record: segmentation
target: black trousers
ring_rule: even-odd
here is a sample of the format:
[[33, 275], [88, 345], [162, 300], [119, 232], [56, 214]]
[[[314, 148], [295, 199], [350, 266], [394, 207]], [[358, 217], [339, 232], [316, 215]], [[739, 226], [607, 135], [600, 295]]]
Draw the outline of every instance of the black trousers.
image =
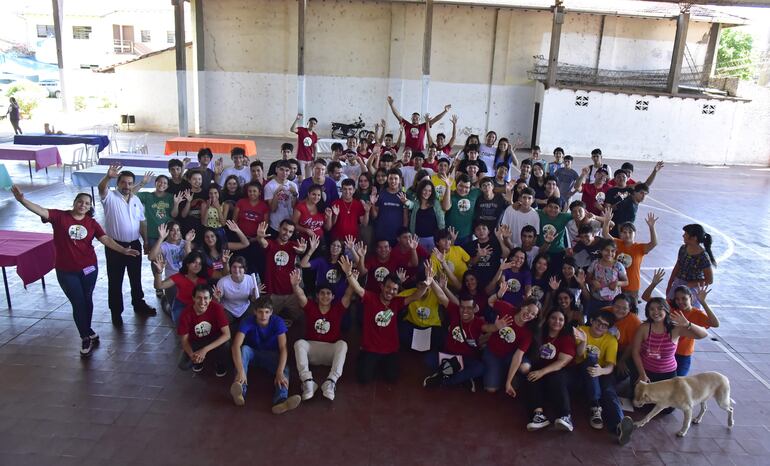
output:
[[382, 374], [384, 378], [387, 382], [392, 383], [396, 381], [399, 372], [398, 357], [398, 353], [381, 354], [369, 352], [362, 350], [359, 353], [357, 363], [357, 378], [359, 383], [366, 384], [374, 381], [378, 374]]
[[[135, 257], [125, 255], [105, 247], [106, 262], [108, 281], [108, 304], [113, 316], [120, 316], [124, 310], [122, 289], [123, 279], [127, 268], [131, 291], [131, 303], [135, 307], [143, 302], [144, 298], [141, 281], [141, 267], [143, 258], [141, 254]], [[117, 241], [116, 242], [122, 246], [131, 248], [141, 252], [142, 250], [140, 240], [136, 240], [129, 243]]]
[[555, 409], [558, 418], [564, 416], [571, 414], [566, 370], [562, 369], [555, 372], [550, 373], [544, 376], [535, 382], [529, 382], [529, 407], [531, 412], [538, 408], [545, 408], [545, 402], [549, 400]]

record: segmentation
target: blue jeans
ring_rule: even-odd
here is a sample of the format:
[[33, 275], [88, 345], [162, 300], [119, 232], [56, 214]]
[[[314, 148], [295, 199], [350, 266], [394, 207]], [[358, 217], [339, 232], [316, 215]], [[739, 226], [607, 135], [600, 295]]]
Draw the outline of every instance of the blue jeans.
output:
[[577, 367], [578, 372], [578, 382], [584, 389], [587, 397], [592, 406], [601, 406], [602, 410], [602, 417], [605, 424], [609, 431], [614, 433], [623, 416], [623, 412], [615, 388], [615, 379], [613, 374], [609, 374], [596, 377], [591, 377], [587, 371], [589, 364], [585, 361]]
[[95, 333], [91, 328], [93, 309], [93, 293], [98, 273], [96, 268], [86, 276], [82, 270], [75, 272], [68, 272], [56, 269], [56, 273], [57, 279], [63, 291], [72, 305], [73, 315], [73, 319], [77, 327], [80, 337], [85, 338]]
[[[241, 345], [241, 354], [244, 373], [248, 374], [249, 365], [253, 364], [258, 367], [262, 368], [272, 376], [274, 377], [278, 367], [279, 355], [278, 351], [261, 350], [257, 350], [246, 344]], [[279, 385], [275, 387], [275, 391], [271, 403], [276, 404], [288, 398], [288, 388]], [[282, 372], [287, 380], [289, 380], [289, 370], [287, 365]]]
[[676, 354], [675, 358], [677, 362], [677, 366], [676, 375], [679, 376], [687, 376], [690, 370], [691, 363], [692, 359], [692, 355], [680, 355]]
[[178, 324], [181, 315], [185, 307], [185, 304], [181, 303], [178, 299], [174, 299], [172, 303], [171, 310], [171, 314], [172, 320], [174, 324]]
[[499, 389], [503, 388], [513, 356], [513, 352], [503, 357], [499, 357], [494, 354], [487, 347], [483, 353], [482, 358], [484, 367], [483, 380], [485, 389]]
[[[443, 380], [442, 385], [456, 385], [461, 384], [469, 380], [481, 377], [484, 373], [484, 363], [476, 358], [467, 357], [463, 357], [463, 370], [460, 371]], [[430, 370], [434, 373], [438, 371], [440, 362], [438, 352], [433, 351], [427, 354], [425, 358], [425, 361]]]

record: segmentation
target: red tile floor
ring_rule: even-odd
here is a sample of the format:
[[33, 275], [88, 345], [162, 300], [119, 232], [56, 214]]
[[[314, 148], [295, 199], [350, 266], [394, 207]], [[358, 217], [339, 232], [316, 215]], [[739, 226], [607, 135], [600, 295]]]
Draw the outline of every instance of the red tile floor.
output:
[[[692, 371], [717, 370], [729, 376], [736, 405], [735, 428], [727, 430], [725, 414], [711, 401], [709, 414], [681, 440], [674, 435], [681, 423], [681, 412], [655, 420], [635, 433], [628, 446], [618, 447], [609, 434], [590, 429], [584, 404], [574, 401], [575, 430], [572, 434], [554, 431], [526, 432], [527, 415], [522, 402], [499, 395], [451, 390], [426, 391], [420, 384], [425, 372], [416, 354], [402, 354], [402, 376], [395, 386], [380, 382], [361, 388], [351, 376], [356, 352], [351, 349], [335, 402], [317, 398], [280, 417], [269, 413], [271, 378], [253, 370], [246, 407], [235, 408], [227, 391], [231, 378], [218, 379], [206, 372], [198, 375], [176, 369], [177, 339], [166, 315], [141, 319], [127, 309], [123, 331], [113, 330], [106, 305], [106, 276], [100, 247], [100, 276], [95, 293], [94, 329], [101, 335], [101, 345], [89, 360], [78, 356], [78, 340], [69, 305], [51, 272], [44, 292], [38, 282], [24, 289], [13, 269], [8, 269], [14, 309], [0, 302], [0, 465], [165, 464], [467, 464], [767, 464], [770, 451], [768, 409], [770, 398], [770, 326], [768, 320], [770, 249], [764, 239], [770, 236], [770, 174], [767, 170], [672, 165], [664, 168], [639, 214], [640, 219], [651, 209], [659, 217], [660, 246], [645, 259], [645, 278], [654, 267], [671, 267], [681, 240], [681, 225], [702, 222], [715, 237], [714, 251], [720, 260], [710, 300], [723, 325], [711, 331], [712, 340], [698, 342]], [[78, 190], [69, 183], [60, 183], [55, 169], [47, 179], [42, 173], [29, 183], [24, 165], [5, 164], [34, 201], [46, 206], [66, 208]], [[34, 216], [16, 204], [7, 192], [0, 192], [0, 229], [48, 231]], [[259, 140], [262, 154], [278, 147], [280, 140]], [[149, 268], [145, 268], [144, 290], [154, 305]], [[652, 164], [637, 163], [636, 179], [645, 177]], [[293, 366], [291, 392], [300, 391]], [[640, 228], [639, 240], [647, 239], [646, 228]], [[359, 337], [351, 335], [352, 349]]]

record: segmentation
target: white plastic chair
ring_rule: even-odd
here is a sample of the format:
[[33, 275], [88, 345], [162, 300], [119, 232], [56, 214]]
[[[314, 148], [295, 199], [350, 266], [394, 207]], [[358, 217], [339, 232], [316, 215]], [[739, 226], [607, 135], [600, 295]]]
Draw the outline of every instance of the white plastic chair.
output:
[[110, 125], [108, 128], [107, 135], [109, 139], [109, 144], [108, 146], [109, 154], [112, 154], [114, 152], [119, 152], [116, 137], [118, 130], [117, 125]]
[[134, 144], [133, 151], [135, 153], [149, 154], [147, 143], [148, 135], [147, 133], [143, 133], [134, 140]]
[[98, 163], [99, 158], [98, 151], [98, 145], [94, 145], [90, 144], [91, 145], [86, 145], [84, 164], [85, 167], [89, 167], [94, 165]]
[[72, 157], [70, 161], [62, 163], [62, 181], [64, 181], [67, 166], [70, 167], [71, 175], [73, 170], [77, 170], [81, 169], [84, 165], [85, 161], [85, 149], [82, 147], [77, 147], [72, 153]]

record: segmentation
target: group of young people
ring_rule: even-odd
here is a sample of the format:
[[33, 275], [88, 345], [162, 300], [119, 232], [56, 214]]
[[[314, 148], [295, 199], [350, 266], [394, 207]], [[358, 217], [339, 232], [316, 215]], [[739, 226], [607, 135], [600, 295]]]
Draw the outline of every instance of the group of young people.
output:
[[[572, 432], [572, 402], [577, 399], [590, 414], [590, 427], [609, 430], [622, 445], [629, 440], [634, 424], [622, 411], [617, 390], [633, 390], [635, 383], [663, 380], [688, 373], [696, 340], [720, 323], [707, 304], [715, 263], [709, 234], [698, 224], [683, 226], [682, 244], [663, 297], [652, 296], [665, 274], [657, 270], [649, 287], [642, 289], [640, 269], [645, 256], [658, 244], [655, 215], [645, 216], [650, 241], [637, 242], [637, 212], [664, 164], [659, 161], [644, 182], [636, 182], [630, 162], [612, 172], [598, 148], [591, 153], [592, 163], [576, 171], [573, 158], [557, 147], [548, 161], [535, 145], [523, 161], [516, 156], [517, 145], [491, 131], [482, 140], [473, 134], [455, 151], [457, 116], [452, 116], [452, 134], [432, 133], [432, 127], [452, 109], [448, 104], [438, 116], [402, 118], [389, 97], [388, 102], [399, 123], [398, 137], [386, 132], [384, 120], [370, 138], [334, 143], [329, 159], [317, 155], [316, 119], [303, 126], [301, 114], [291, 127], [298, 144], [283, 143], [280, 158], [265, 168], [260, 158], [248, 159], [240, 148], [232, 150], [230, 167], [202, 148], [194, 169], [188, 160], [170, 159], [168, 176], [155, 177], [155, 190], [140, 191], [149, 178], [137, 183], [135, 175], [112, 165], [98, 188], [105, 219], [103, 228], [93, 217], [93, 198], [79, 193], [71, 210], [45, 209], [27, 199], [17, 186], [12, 189], [17, 201], [54, 227], [57, 278], [72, 305], [83, 357], [91, 354], [99, 339], [91, 327], [92, 295], [98, 270], [92, 239], [106, 245], [109, 302], [114, 326], [122, 327], [124, 270], [128, 269], [133, 309], [144, 316], [156, 313], [144, 300], [141, 283], [142, 255], [148, 256], [158, 299], [177, 327], [181, 349], [179, 368], [200, 372], [209, 363], [219, 378], [234, 370], [230, 393], [236, 405], [245, 404], [249, 367], [259, 367], [273, 376], [272, 412], [283, 413], [314, 397], [317, 391], [333, 401], [353, 335], [359, 338], [354, 377], [363, 385], [380, 378], [392, 383], [399, 379], [399, 359], [418, 352], [426, 366], [425, 388], [458, 386], [525, 397], [532, 415], [527, 430], [538, 430], [550, 425]], [[302, 394], [289, 394], [289, 356], [292, 347]], [[315, 376], [310, 366], [330, 366], [324, 378]], [[645, 301], [642, 318], [636, 307]]]

